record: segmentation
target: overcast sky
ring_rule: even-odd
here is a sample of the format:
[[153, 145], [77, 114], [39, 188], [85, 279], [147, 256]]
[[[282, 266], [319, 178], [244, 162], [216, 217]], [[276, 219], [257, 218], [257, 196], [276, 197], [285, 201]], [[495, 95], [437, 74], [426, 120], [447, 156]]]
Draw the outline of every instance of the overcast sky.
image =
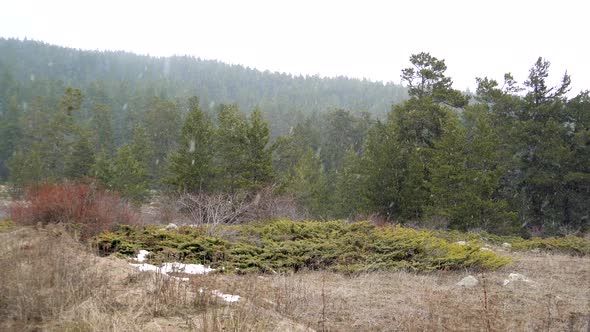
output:
[[474, 90], [476, 76], [486, 76], [500, 80], [505, 72], [512, 72], [520, 83], [524, 81], [529, 69], [540, 55], [552, 62], [550, 81], [556, 83], [567, 69], [572, 78], [573, 93], [590, 88], [590, 16], [590, 2], [578, 0], [542, 1], [497, 0], [491, 1], [372, 1], [368, 0], [358, 1], [257, 1], [130, 1], [122, 0], [74, 1], [54, 0], [50, 1], [0, 0], [0, 36], [35, 39], [58, 45], [95, 50], [122, 50], [159, 56], [189, 55], [257, 68], [296, 74], [318, 74], [322, 76], [345, 76], [400, 83], [400, 70], [410, 65], [408, 59], [411, 54], [426, 51], [439, 58], [445, 59], [456, 88]]

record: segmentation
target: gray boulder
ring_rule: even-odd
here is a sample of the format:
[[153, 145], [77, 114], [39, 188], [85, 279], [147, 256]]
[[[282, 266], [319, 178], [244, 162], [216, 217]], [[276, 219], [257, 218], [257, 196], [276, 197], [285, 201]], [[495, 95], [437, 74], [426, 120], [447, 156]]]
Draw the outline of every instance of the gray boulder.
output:
[[468, 288], [477, 286], [479, 282], [478, 279], [473, 276], [469, 275], [461, 280], [456, 284], [457, 286], [464, 287]]

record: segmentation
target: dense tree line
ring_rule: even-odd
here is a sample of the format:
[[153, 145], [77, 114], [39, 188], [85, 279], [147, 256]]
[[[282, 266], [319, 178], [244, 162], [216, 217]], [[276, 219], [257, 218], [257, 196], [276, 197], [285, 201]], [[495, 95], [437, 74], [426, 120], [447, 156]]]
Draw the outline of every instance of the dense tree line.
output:
[[[250, 194], [274, 183], [277, 193], [291, 196], [312, 218], [352, 218], [377, 214], [388, 221], [409, 222], [430, 226], [440, 225], [463, 230], [482, 229], [496, 233], [561, 234], [588, 230], [590, 207], [590, 94], [586, 91], [568, 100], [570, 79], [567, 73], [556, 87], [547, 86], [550, 62], [540, 58], [533, 65], [526, 80], [520, 85], [507, 73], [502, 84], [490, 78], [479, 78], [475, 96], [467, 96], [452, 88], [452, 79], [446, 75], [446, 63], [427, 53], [410, 56], [412, 67], [402, 70], [402, 79], [408, 87], [409, 100], [393, 104], [384, 118], [365, 108], [343, 108], [339, 103], [301, 112], [287, 132], [272, 126], [278, 107], [269, 113], [259, 101], [266, 100], [255, 93], [249, 108], [234, 101], [212, 105], [196, 91], [194, 96], [183, 97], [188, 88], [177, 81], [172, 86], [156, 77], [142, 79], [117, 91], [117, 85], [126, 80], [92, 81], [86, 75], [104, 75], [104, 68], [90, 74], [83, 71], [96, 67], [75, 65], [84, 57], [63, 61], [63, 65], [71, 66], [69, 73], [62, 73], [69, 82], [20, 78], [5, 70], [1, 86], [0, 156], [3, 162], [0, 175], [17, 188], [41, 182], [84, 181], [91, 179], [139, 203], [147, 198], [149, 189], [169, 190], [178, 192], [237, 193]], [[126, 60], [131, 67], [144, 62], [166, 60], [123, 54], [89, 53], [9, 40], [0, 45], [44, 48], [48, 52], [76, 52], [94, 59]], [[135, 84], [159, 86], [151, 92], [129, 93]], [[277, 74], [261, 74], [266, 85], [285, 77]], [[210, 64], [190, 58], [187, 67]], [[190, 82], [192, 75], [178, 70], [178, 76]], [[18, 73], [18, 65], [8, 67], [2, 57], [3, 68]], [[318, 80], [324, 87], [339, 82]], [[303, 87], [296, 78], [289, 78], [295, 86]], [[74, 80], [84, 88], [68, 87]], [[275, 90], [277, 98], [290, 98]], [[185, 89], [183, 93], [175, 92], [174, 88]], [[317, 78], [306, 78], [308, 84]], [[304, 106], [295, 100], [292, 105]]]
[[[46, 96], [56, 101], [67, 86], [74, 86], [84, 91], [88, 101], [96, 99], [111, 108], [117, 124], [114, 130], [118, 144], [122, 143], [130, 132], [134, 118], [145, 109], [147, 100], [154, 96], [176, 102], [185, 101], [192, 96], [198, 95], [203, 109], [208, 112], [214, 112], [217, 105], [234, 103], [247, 112], [259, 107], [269, 122], [274, 137], [288, 133], [291, 127], [306, 116], [335, 108], [365, 111], [383, 117], [391, 104], [401, 102], [407, 98], [407, 90], [400, 85], [339, 77], [333, 78], [322, 78], [318, 76], [297, 76], [253, 69], [237, 65], [229, 65], [216, 61], [199, 59], [187, 56], [160, 57], [142, 56], [124, 52], [109, 52], [85, 51], [49, 45], [41, 42], [0, 38], [0, 104], [5, 109], [12, 96], [16, 95], [19, 102], [29, 101], [37, 96]], [[187, 109], [183, 104], [182, 111]]]

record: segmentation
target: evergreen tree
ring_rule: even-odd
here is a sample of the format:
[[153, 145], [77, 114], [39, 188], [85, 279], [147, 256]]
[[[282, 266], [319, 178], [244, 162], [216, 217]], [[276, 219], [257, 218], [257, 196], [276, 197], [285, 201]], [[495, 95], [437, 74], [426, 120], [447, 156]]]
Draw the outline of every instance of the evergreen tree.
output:
[[104, 150], [109, 156], [112, 156], [114, 152], [114, 138], [112, 122], [112, 112], [111, 108], [104, 104], [100, 103], [94, 103], [91, 113], [92, 114], [91, 121], [91, 127], [94, 133], [96, 142], [96, 151]]
[[27, 151], [17, 150], [7, 162], [7, 166], [10, 172], [9, 183], [16, 189], [22, 189], [28, 186], [38, 184], [47, 181], [48, 177], [46, 165], [44, 162], [43, 155], [41, 152], [41, 147], [39, 144], [35, 144]]
[[169, 164], [170, 166], [170, 175], [166, 182], [176, 190], [193, 192], [203, 190], [210, 190], [213, 178], [213, 140], [214, 130], [212, 122], [199, 106], [199, 101], [197, 97], [193, 97], [189, 99], [189, 111], [182, 129], [179, 145], [179, 149], [171, 155]]
[[218, 128], [216, 138], [216, 149], [217, 183], [218, 190], [233, 192], [248, 185], [247, 174], [248, 170], [247, 163], [248, 133], [248, 124], [245, 117], [239, 110], [237, 105], [221, 105], [218, 110]]
[[308, 210], [313, 217], [320, 218], [325, 218], [329, 216], [331, 201], [330, 191], [328, 187], [327, 179], [320, 160], [312, 151], [307, 151], [294, 167], [294, 174], [290, 177], [286, 187], [286, 191], [294, 196], [300, 206]]
[[149, 184], [145, 168], [133, 157], [130, 146], [124, 146], [120, 147], [111, 165], [109, 173], [110, 179], [108, 185], [111, 189], [121, 193], [122, 196], [127, 198], [136, 203], [140, 203], [146, 200], [149, 195]]
[[464, 114], [473, 125], [467, 129], [456, 124], [449, 126], [448, 131], [436, 145], [433, 155], [432, 179], [429, 184], [433, 203], [429, 209], [430, 215], [447, 218], [451, 228], [464, 230], [477, 229], [483, 229], [497, 233], [509, 233], [515, 231], [516, 214], [509, 210], [507, 202], [497, 195], [500, 188], [500, 179], [505, 173], [505, 169], [498, 133], [493, 130], [490, 120], [486, 113], [481, 113], [477, 106], [467, 110]]
[[90, 142], [90, 140], [87, 134], [81, 134], [79, 139], [73, 144], [71, 153], [67, 155], [65, 174], [69, 179], [81, 179], [91, 175], [91, 170], [94, 163], [94, 150]]
[[353, 149], [348, 149], [344, 158], [343, 164], [336, 174], [334, 198], [334, 216], [342, 218], [350, 218], [364, 212], [370, 212], [367, 200], [365, 178], [365, 173], [362, 167], [361, 159]]
[[23, 136], [23, 132], [20, 125], [20, 119], [22, 111], [18, 104], [16, 96], [12, 96], [8, 105], [6, 113], [0, 115], [0, 180], [5, 180], [8, 176], [8, 169], [5, 163], [14, 153], [21, 142]]
[[270, 131], [268, 123], [263, 120], [261, 111], [257, 108], [251, 113], [248, 126], [247, 135], [247, 143], [246, 169], [244, 173], [247, 183], [247, 188], [254, 190], [261, 188], [272, 180], [273, 173], [272, 166], [272, 150], [269, 145]]

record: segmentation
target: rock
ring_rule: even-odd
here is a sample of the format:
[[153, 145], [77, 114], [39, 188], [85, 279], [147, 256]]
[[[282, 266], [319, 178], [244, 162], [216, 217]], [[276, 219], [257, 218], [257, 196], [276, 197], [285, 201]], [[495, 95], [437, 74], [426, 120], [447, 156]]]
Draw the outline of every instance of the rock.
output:
[[502, 247], [505, 248], [510, 248], [513, 246], [509, 243], [505, 242], [503, 244], [502, 242]]
[[511, 281], [530, 281], [530, 280], [526, 278], [523, 274], [515, 273], [510, 273], [508, 279]]
[[177, 225], [173, 223], [169, 223], [165, 228], [167, 230], [174, 230], [178, 228], [178, 226]]
[[503, 282], [503, 286], [507, 286], [509, 284], [513, 282], [523, 282], [528, 283], [535, 284], [533, 281], [527, 278], [522, 274], [516, 273], [510, 273], [507, 280], [506, 278]]
[[458, 286], [470, 288], [478, 285], [478, 279], [470, 275], [464, 278], [456, 284]]
[[467, 244], [467, 242], [465, 241], [458, 241], [453, 244], [461, 245], [463, 246]]
[[481, 249], [480, 247], [480, 250], [485, 251], [492, 251], [492, 249], [486, 247], [482, 247]]

